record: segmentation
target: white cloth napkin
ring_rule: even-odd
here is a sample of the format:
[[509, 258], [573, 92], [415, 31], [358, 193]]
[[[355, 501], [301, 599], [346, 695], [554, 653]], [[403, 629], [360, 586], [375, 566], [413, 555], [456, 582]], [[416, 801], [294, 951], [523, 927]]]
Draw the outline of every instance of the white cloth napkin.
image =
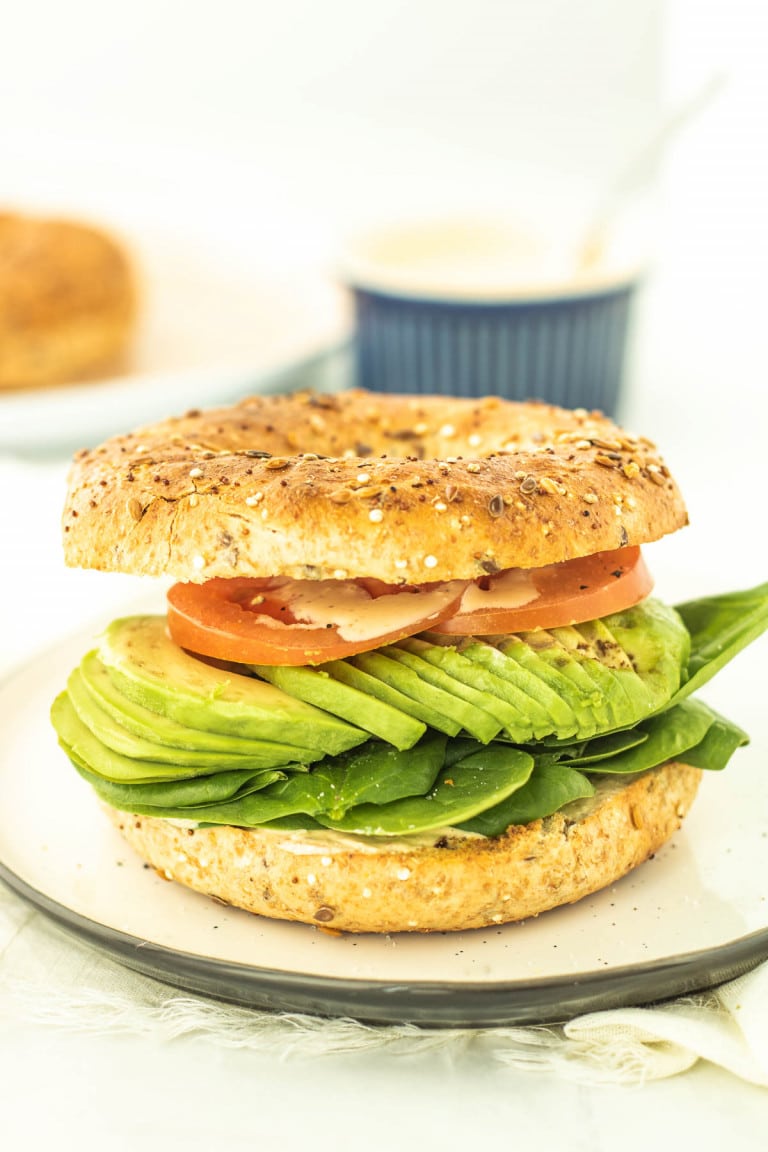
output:
[[303, 1015], [271, 1013], [225, 1004], [180, 991], [138, 974], [70, 936], [0, 883], [0, 1018], [78, 1032], [144, 1034], [167, 1040], [192, 1034], [209, 1044], [272, 1051], [277, 1058], [325, 1057], [385, 1047], [411, 1054], [438, 1047], [464, 1052], [477, 1048], [503, 1065], [534, 1071], [549, 1071], [585, 1083], [639, 1083], [682, 1073], [704, 1059], [751, 1084], [768, 1087], [768, 964], [711, 992], [657, 1006], [593, 1012], [559, 1026], [482, 1028], [478, 1030], [421, 1028], [413, 1025], [369, 1025], [347, 1018], [328, 1020]]

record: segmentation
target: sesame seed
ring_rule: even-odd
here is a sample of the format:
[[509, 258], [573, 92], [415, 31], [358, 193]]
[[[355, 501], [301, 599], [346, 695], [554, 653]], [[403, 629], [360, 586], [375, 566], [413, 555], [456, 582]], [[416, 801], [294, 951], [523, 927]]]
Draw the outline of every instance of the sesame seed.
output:
[[474, 474], [481, 472], [481, 467], [479, 463], [475, 462], [470, 462], [472, 463], [467, 464], [467, 471]]
[[437, 566], [438, 562], [437, 558], [433, 555], [429, 554], [424, 559], [424, 566], [428, 568], [433, 568]]
[[189, 506], [193, 508], [197, 506], [199, 502], [199, 498], [196, 493], [192, 493], [189, 497]]
[[198, 467], [193, 467], [189, 472], [189, 477], [192, 479], [197, 479], [202, 477], [204, 473], [202, 469]]
[[582, 499], [589, 504], [594, 504], [598, 502], [598, 498], [597, 495], [591, 492], [588, 492], [583, 495]]
[[406, 867], [398, 869], [397, 876], [398, 880], [406, 880], [410, 877], [411, 873], [410, 869]]
[[250, 495], [245, 498], [245, 503], [250, 507], [257, 505], [263, 498], [263, 494], [259, 492]]
[[447, 510], [447, 505], [441, 501], [437, 501], [433, 506], [436, 511], [443, 512]]
[[369, 513], [369, 521], [376, 523], [383, 521], [383, 511], [379, 508], [373, 508]]
[[359, 472], [356, 478], [356, 482], [360, 484], [367, 484], [370, 480], [370, 475], [365, 472]]

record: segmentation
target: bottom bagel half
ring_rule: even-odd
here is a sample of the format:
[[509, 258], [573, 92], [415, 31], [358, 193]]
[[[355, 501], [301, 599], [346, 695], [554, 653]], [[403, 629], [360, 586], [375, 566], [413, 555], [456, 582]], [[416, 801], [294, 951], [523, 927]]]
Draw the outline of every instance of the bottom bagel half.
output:
[[227, 826], [192, 827], [164, 818], [133, 815], [105, 805], [107, 813], [130, 845], [163, 876], [220, 901], [263, 916], [358, 933], [459, 931], [521, 920], [580, 899], [611, 884], [649, 858], [678, 830], [696, 794], [702, 770], [682, 763], [669, 762], [637, 776], [602, 780], [592, 798], [575, 802], [550, 817], [510, 828], [497, 838], [444, 830], [443, 834], [391, 842], [334, 833], [294, 832]]

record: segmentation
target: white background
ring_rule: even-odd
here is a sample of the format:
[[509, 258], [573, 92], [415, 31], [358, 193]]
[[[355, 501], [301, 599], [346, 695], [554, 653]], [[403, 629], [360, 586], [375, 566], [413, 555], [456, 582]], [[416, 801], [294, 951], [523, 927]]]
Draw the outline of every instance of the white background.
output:
[[[247, 272], [259, 286], [277, 279], [302, 291], [331, 270], [341, 236], [354, 225], [402, 213], [499, 206], [556, 228], [585, 221], [616, 175], [666, 117], [716, 76], [724, 78], [716, 97], [675, 139], [627, 210], [653, 222], [653, 264], [634, 333], [624, 419], [658, 440], [688, 495], [692, 526], [651, 552], [658, 584], [669, 599], [755, 583], [766, 577], [764, 450], [768, 427], [766, 306], [765, 23], [759, 2], [563, 0], [351, 0], [195, 3], [4, 0], [0, 40], [0, 204], [87, 212], [172, 248]], [[375, 1057], [275, 1066], [267, 1056], [224, 1051], [190, 1041], [168, 1046], [137, 1037], [89, 1038], [16, 1026], [0, 1035], [1, 1122], [20, 1148], [38, 1137], [64, 1147], [160, 1147], [177, 1140], [186, 1147], [419, 1147], [439, 1141], [448, 1148], [501, 1136], [532, 1146], [595, 1149], [667, 1146], [675, 1132], [700, 1147], [758, 1148], [766, 1114], [766, 1093], [706, 1067], [638, 1092], [595, 1090], [485, 1069], [459, 1076], [437, 1056], [412, 1062]], [[17, 460], [0, 457], [0, 537], [4, 569], [0, 643], [5, 668], [124, 600], [133, 582], [62, 569], [56, 528], [66, 462]], [[281, 322], [297, 327], [289, 305]]]

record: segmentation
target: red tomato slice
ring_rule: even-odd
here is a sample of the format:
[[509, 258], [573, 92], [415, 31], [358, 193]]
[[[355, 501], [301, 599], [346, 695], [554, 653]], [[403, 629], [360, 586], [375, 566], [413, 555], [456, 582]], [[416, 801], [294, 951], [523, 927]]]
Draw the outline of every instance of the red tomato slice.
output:
[[623, 610], [637, 603], [650, 593], [654, 584], [637, 546], [563, 562], [536, 569], [510, 569], [468, 586], [457, 614], [430, 628], [437, 633], [459, 635], [494, 635], [575, 624]]
[[199, 654], [231, 662], [282, 665], [308, 665], [351, 656], [432, 628], [456, 611], [467, 581], [425, 585], [418, 588], [393, 587], [374, 581], [306, 581], [277, 577], [268, 579], [216, 578], [202, 584], [178, 583], [168, 591], [168, 625], [171, 637], [179, 646]]

